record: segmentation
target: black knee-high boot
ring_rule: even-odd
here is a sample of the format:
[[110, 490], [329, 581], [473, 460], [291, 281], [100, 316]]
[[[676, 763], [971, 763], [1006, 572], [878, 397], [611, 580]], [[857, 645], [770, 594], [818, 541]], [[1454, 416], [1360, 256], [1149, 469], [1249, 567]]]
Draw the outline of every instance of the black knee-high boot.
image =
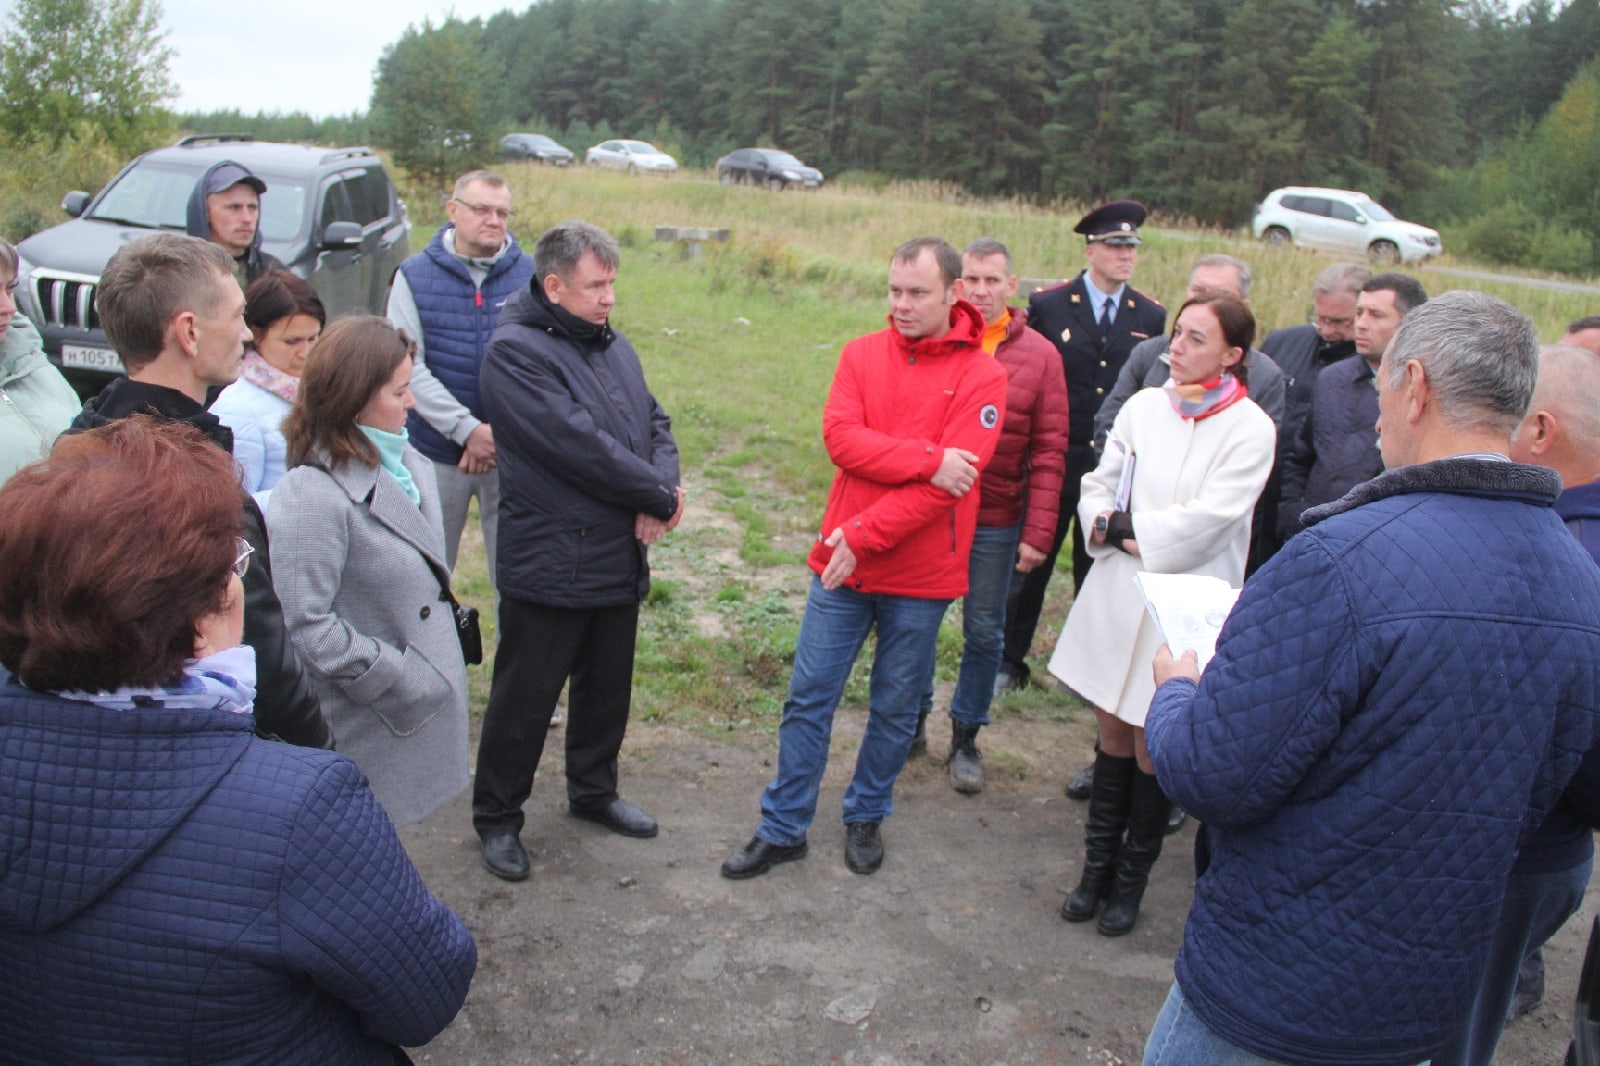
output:
[[1094, 765], [1094, 775], [1085, 828], [1085, 858], [1080, 884], [1065, 900], [1060, 915], [1069, 922], [1084, 922], [1093, 919], [1100, 903], [1112, 888], [1125, 830], [1129, 824], [1133, 783], [1137, 768], [1136, 759], [1114, 757], [1097, 750]]
[[1139, 771], [1134, 774], [1127, 836], [1118, 859], [1116, 873], [1107, 904], [1098, 924], [1098, 931], [1105, 936], [1124, 936], [1133, 928], [1152, 868], [1160, 854], [1165, 837], [1171, 804], [1154, 776]]

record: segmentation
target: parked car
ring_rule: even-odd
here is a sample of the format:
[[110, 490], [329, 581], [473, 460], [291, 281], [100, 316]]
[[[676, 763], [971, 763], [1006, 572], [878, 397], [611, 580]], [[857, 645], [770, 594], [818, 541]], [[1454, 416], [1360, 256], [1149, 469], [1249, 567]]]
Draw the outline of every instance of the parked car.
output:
[[655, 173], [665, 175], [676, 172], [678, 164], [674, 158], [646, 142], [619, 139], [605, 141], [586, 150], [586, 163], [591, 167], [620, 170], [630, 174], [641, 173]]
[[1258, 208], [1252, 226], [1254, 234], [1269, 245], [1295, 244], [1303, 247], [1367, 255], [1374, 263], [1386, 265], [1423, 261], [1442, 253], [1438, 231], [1399, 219], [1363, 192], [1317, 187], [1286, 187], [1272, 191]]
[[99, 325], [94, 294], [106, 261], [121, 245], [153, 231], [185, 232], [187, 203], [198, 177], [214, 163], [231, 159], [257, 174], [269, 187], [261, 199], [262, 248], [313, 285], [331, 318], [353, 312], [384, 314], [393, 275], [409, 253], [411, 223], [381, 160], [368, 147], [328, 148], [255, 141], [245, 134], [187, 136], [173, 146], [147, 152], [127, 164], [99, 193], [68, 192], [60, 206], [72, 218], [19, 243], [18, 296], [22, 311], [40, 328], [48, 357], [85, 393], [124, 371]]
[[533, 133], [510, 133], [499, 141], [498, 152], [501, 158], [509, 160], [527, 160], [555, 166], [567, 166], [574, 160], [574, 152], [545, 135]]
[[792, 185], [807, 189], [818, 189], [824, 181], [821, 170], [806, 165], [789, 153], [774, 149], [744, 148], [735, 151], [719, 159], [716, 164], [717, 177], [724, 185], [739, 182], [763, 185], [774, 191], [780, 191]]

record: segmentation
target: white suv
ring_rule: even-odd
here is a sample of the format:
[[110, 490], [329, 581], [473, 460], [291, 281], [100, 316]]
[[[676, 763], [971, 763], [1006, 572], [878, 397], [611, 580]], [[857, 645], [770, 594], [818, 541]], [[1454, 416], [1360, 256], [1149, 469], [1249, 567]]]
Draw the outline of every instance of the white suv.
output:
[[1367, 255], [1374, 263], [1388, 265], [1421, 261], [1441, 254], [1442, 247], [1438, 231], [1395, 218], [1393, 214], [1362, 192], [1318, 187], [1284, 187], [1271, 192], [1257, 209], [1252, 228], [1254, 235], [1271, 246], [1291, 243], [1304, 247]]

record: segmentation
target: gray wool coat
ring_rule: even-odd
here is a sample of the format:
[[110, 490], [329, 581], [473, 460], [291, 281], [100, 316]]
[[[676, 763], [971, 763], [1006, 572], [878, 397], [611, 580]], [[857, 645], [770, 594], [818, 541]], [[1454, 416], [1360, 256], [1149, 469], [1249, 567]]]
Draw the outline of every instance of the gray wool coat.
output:
[[273, 490], [268, 511], [273, 577], [291, 639], [312, 677], [338, 748], [365, 773], [380, 802], [397, 826], [417, 822], [458, 795], [468, 783], [467, 681], [450, 605], [442, 599], [439, 575], [447, 572], [438, 490], [430, 461], [408, 446], [402, 458], [422, 494], [420, 509], [387, 471], [354, 462], [329, 470], [307, 465], [289, 470]]

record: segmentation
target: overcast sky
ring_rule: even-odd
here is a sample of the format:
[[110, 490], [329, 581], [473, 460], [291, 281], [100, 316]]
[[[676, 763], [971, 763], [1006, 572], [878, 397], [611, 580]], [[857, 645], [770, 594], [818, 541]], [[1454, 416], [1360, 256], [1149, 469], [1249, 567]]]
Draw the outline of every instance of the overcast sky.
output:
[[[373, 75], [382, 48], [398, 39], [408, 25], [430, 18], [436, 25], [452, 12], [460, 18], [485, 17], [504, 9], [522, 10], [528, 0], [281, 0], [259, 5], [219, 4], [214, 0], [161, 0], [168, 43], [176, 52], [170, 72], [180, 94], [174, 106], [178, 111], [203, 111], [235, 107], [246, 113], [300, 110], [319, 117], [368, 109]], [[1, 24], [9, 24], [11, 0], [0, 0]]]

